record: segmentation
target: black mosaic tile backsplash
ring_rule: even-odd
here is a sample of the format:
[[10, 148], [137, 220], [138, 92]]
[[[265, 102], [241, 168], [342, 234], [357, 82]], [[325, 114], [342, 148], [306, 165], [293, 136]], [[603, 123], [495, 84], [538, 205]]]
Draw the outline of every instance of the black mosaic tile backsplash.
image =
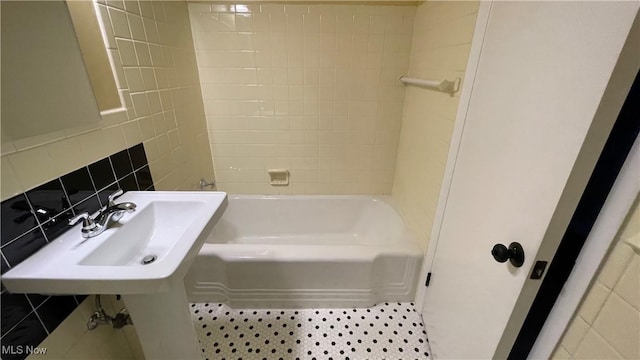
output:
[[[2, 274], [54, 240], [69, 229], [68, 219], [84, 211], [94, 213], [107, 204], [109, 195], [118, 189], [126, 191], [155, 190], [143, 145], [138, 144], [23, 193], [1, 202], [0, 255]], [[3, 348], [2, 359], [24, 359], [26, 354], [10, 353], [10, 349], [17, 349], [17, 346], [36, 346], [41, 342], [85, 299], [87, 295], [61, 296], [52, 296], [33, 294], [11, 294], [2, 286], [0, 295], [1, 315], [1, 335], [0, 340]]]

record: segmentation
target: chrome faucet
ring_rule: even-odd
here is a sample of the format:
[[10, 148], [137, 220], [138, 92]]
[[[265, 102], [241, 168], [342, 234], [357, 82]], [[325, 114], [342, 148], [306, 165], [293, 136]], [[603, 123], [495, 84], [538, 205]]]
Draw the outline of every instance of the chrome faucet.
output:
[[95, 217], [91, 217], [86, 211], [69, 220], [69, 225], [75, 225], [78, 221], [83, 220], [81, 233], [83, 238], [89, 238], [97, 236], [106, 230], [111, 220], [116, 222], [122, 218], [125, 213], [130, 213], [134, 212], [136, 208], [136, 204], [129, 202], [125, 202], [117, 204], [113, 201], [118, 197], [123, 194], [123, 190], [119, 189], [108, 197], [109, 202]]

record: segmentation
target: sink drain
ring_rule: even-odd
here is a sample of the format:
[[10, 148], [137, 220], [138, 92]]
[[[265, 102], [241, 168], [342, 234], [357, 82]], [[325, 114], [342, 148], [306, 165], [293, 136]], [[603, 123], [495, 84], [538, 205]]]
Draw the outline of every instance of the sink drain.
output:
[[141, 260], [141, 264], [145, 265], [153, 263], [157, 258], [157, 256], [155, 255], [147, 255]]

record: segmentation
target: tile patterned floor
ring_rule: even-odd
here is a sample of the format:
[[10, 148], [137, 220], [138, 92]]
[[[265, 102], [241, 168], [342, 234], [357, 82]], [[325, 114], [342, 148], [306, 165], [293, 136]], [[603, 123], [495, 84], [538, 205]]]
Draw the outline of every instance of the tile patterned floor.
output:
[[191, 312], [203, 355], [203, 359], [214, 360], [339, 360], [362, 360], [385, 359], [389, 360], [430, 359], [428, 339], [420, 316], [414, 309], [413, 303], [382, 303], [368, 309], [320, 309], [276, 310], [272, 309], [252, 310], [234, 310], [222, 304], [206, 303], [191, 304]]

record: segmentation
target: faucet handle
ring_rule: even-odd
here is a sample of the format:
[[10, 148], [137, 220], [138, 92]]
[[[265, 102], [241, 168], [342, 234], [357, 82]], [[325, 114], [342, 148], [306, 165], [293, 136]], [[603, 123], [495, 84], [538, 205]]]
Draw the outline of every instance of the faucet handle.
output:
[[123, 194], [123, 190], [121, 189], [119, 189], [115, 191], [115, 192], [108, 196], [109, 206], [111, 206], [115, 205], [114, 201], [115, 199]]
[[81, 220], [83, 220], [82, 226], [82, 230], [91, 230], [95, 228], [96, 228], [97, 224], [95, 222], [87, 212], [83, 212], [74, 217], [69, 220], [69, 225], [74, 225]]

